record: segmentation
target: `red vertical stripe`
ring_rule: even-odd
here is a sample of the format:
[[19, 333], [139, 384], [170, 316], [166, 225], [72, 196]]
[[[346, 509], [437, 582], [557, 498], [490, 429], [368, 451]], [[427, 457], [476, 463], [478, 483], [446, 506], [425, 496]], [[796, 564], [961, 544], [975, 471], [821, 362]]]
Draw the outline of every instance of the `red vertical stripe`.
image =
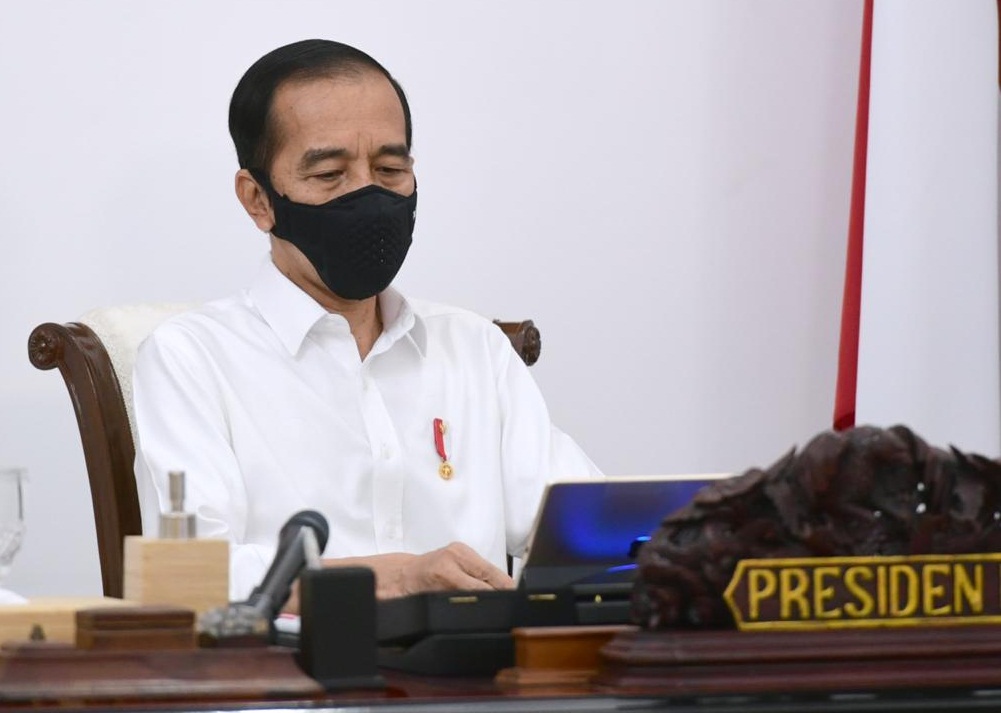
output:
[[859, 335], [861, 300], [863, 243], [865, 204], [872, 31], [873, 0], [865, 0], [862, 33], [851, 200], [838, 367], [834, 414], [834, 429], [841, 430], [855, 426]]

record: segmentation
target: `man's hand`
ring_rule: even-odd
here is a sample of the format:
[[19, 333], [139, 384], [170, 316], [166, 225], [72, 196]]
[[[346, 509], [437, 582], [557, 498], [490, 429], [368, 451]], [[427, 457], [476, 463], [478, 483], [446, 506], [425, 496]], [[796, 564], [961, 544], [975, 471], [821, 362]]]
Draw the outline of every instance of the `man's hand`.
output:
[[377, 586], [377, 595], [381, 597], [391, 597], [427, 591], [490, 589], [509, 589], [514, 587], [514, 582], [508, 575], [486, 560], [465, 544], [454, 542], [447, 546], [422, 555], [402, 555], [411, 558], [400, 565], [394, 573], [389, 573], [392, 579], [384, 585], [379, 583], [380, 571], [376, 568]]
[[428, 591], [489, 589], [509, 589], [514, 587], [514, 581], [504, 572], [483, 558], [467, 545], [456, 541], [444, 547], [421, 555], [398, 553], [332, 560], [324, 560], [324, 566], [367, 566], [374, 570], [376, 580], [377, 598], [388, 598]]

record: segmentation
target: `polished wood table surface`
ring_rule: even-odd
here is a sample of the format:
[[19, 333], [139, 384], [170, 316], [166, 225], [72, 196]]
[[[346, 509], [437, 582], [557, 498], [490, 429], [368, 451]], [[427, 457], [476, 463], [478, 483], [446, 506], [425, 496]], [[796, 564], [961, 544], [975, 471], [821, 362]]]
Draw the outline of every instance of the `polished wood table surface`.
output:
[[791, 713], [798, 711], [824, 713], [864, 713], [912, 711], [1001, 711], [1001, 689], [923, 689], [917, 680], [913, 689], [889, 691], [841, 691], [796, 695], [779, 692], [751, 695], [702, 696], [669, 696], [633, 691], [584, 687], [513, 689], [500, 688], [489, 678], [449, 678], [413, 676], [386, 670], [387, 689], [380, 691], [352, 690], [325, 694], [307, 699], [191, 700], [164, 702], [140, 701], [111, 703], [101, 701], [52, 704], [31, 703], [12, 707], [0, 705], [5, 710], [57, 711], [64, 713], [75, 711], [170, 711], [200, 713], [207, 711], [323, 711], [357, 713], [367, 711], [391, 713], [508, 713], [555, 712], [668, 711], [678, 713]]
[[[0, 650], [0, 709], [42, 711], [233, 711], [250, 710], [424, 713], [566, 711], [680, 711], [686, 713], [791, 713], [795, 711], [874, 713], [881, 711], [1001, 711], [1001, 627], [982, 627], [965, 631], [953, 630], [835, 634], [806, 638], [779, 634], [751, 635], [721, 632], [658, 634], [647, 632], [623, 632], [601, 650], [604, 658], [599, 674], [580, 683], [559, 683], [561, 677], [423, 676], [382, 669], [385, 688], [325, 691], [298, 669], [292, 650], [280, 647], [172, 652], [156, 651], [82, 651], [63, 644], [22, 644]], [[879, 644], [893, 643], [889, 652], [878, 652]]]

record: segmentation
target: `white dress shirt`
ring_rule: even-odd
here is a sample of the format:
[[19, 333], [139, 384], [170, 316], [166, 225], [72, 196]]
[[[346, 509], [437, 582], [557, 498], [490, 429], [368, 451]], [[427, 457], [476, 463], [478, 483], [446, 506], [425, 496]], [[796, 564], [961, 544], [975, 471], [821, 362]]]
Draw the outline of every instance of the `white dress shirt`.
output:
[[[167, 472], [186, 471], [186, 510], [196, 512], [199, 536], [228, 538], [231, 543], [231, 596], [242, 600], [261, 579], [274, 554], [279, 529], [292, 514], [303, 509], [319, 510], [329, 521], [330, 534], [324, 555], [333, 558], [395, 552], [424, 553], [459, 540], [503, 570], [506, 553], [521, 555], [546, 481], [599, 475], [597, 469], [572, 440], [553, 426], [537, 385], [503, 333], [488, 320], [456, 308], [407, 299], [391, 288], [378, 296], [385, 329], [363, 361], [345, 318], [327, 311], [280, 273], [268, 260], [249, 289], [166, 321], [141, 345], [135, 368], [136, 468], [145, 533], [157, 533], [157, 513], [169, 508]], [[434, 420], [440, 418], [448, 425], [443, 444], [454, 476], [443, 479], [434, 438]]]

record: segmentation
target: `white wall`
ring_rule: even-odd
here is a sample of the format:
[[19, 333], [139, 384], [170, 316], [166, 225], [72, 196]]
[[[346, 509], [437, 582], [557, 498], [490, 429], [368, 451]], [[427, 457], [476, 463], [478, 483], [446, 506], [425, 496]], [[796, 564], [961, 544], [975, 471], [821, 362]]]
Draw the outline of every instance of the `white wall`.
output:
[[0, 216], [5, 233], [0, 292], [0, 462], [30, 468], [28, 537], [8, 586], [27, 594], [97, 594], [100, 582], [85, 470], [70, 405], [59, 375], [32, 369], [26, 358], [26, 335], [41, 321], [69, 321], [93, 306], [148, 300], [208, 299], [245, 285], [267, 246], [231, 194], [235, 160], [225, 126], [229, 95], [242, 72], [256, 57], [281, 44], [313, 35], [340, 39], [372, 53], [399, 78], [411, 96], [421, 194], [416, 243], [397, 283], [412, 294], [467, 306], [493, 318], [534, 318], [543, 332], [543, 358], [534, 370], [556, 419], [609, 474], [738, 470], [768, 463], [831, 422], [847, 217], [862, 0], [699, 0], [608, 2], [604, 0], [379, 2], [204, 0], [72, 2], [36, 0], [5, 5], [0, 30]]
[[996, 455], [1001, 445], [998, 296], [998, 4], [993, 0], [966, 0], [956, 4], [935, 0], [880, 0], [874, 7], [870, 103], [856, 415], [859, 421], [906, 423], [935, 445], [954, 443], [969, 450]]

